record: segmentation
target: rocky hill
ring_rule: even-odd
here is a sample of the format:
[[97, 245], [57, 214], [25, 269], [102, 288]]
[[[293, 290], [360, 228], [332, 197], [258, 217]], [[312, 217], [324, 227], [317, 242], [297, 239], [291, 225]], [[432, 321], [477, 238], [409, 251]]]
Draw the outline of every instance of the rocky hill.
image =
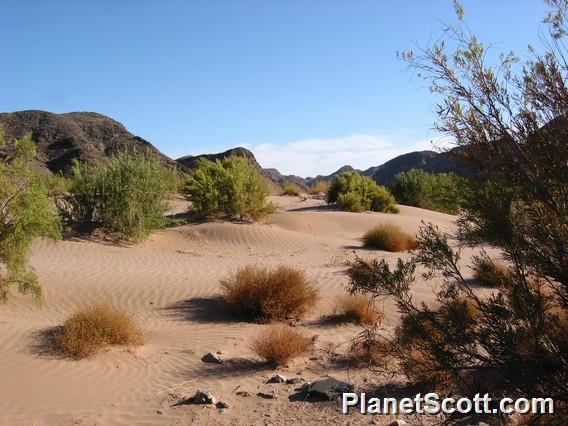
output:
[[[318, 180], [330, 181], [344, 172], [354, 170], [351, 166], [346, 165], [330, 175], [319, 175], [314, 178], [304, 178], [292, 175], [284, 175], [274, 168], [263, 169], [251, 151], [241, 147], [234, 148], [221, 153], [182, 157], [174, 160], [164, 155], [149, 142], [142, 138], [131, 133], [120, 123], [106, 116], [91, 112], [77, 112], [61, 114], [33, 110], [9, 113], [0, 113], [0, 125], [5, 132], [6, 145], [0, 148], [0, 156], [9, 156], [13, 152], [14, 140], [30, 132], [37, 145], [37, 156], [35, 161], [38, 167], [57, 173], [69, 174], [73, 159], [89, 163], [102, 163], [111, 154], [124, 149], [133, 149], [152, 152], [159, 156], [167, 164], [181, 172], [188, 172], [195, 168], [200, 157], [214, 160], [234, 156], [244, 157], [270, 181], [276, 185], [280, 185], [285, 182], [293, 183], [305, 189]], [[468, 175], [453, 159], [451, 153], [437, 153], [433, 151], [420, 151], [401, 155], [381, 165], [359, 172], [374, 179], [381, 184], [389, 184], [396, 174], [416, 167], [434, 173], [445, 172], [454, 172], [461, 175]]]
[[406, 172], [413, 168], [420, 169], [430, 173], [445, 173], [452, 172], [464, 176], [469, 176], [468, 172], [454, 160], [454, 151], [450, 150], [449, 152], [417, 151], [401, 155], [394, 158], [381, 165], [371, 167], [365, 170], [359, 170], [347, 165], [342, 167], [329, 175], [319, 175], [314, 178], [310, 177], [305, 179], [309, 186], [317, 180], [331, 181], [337, 176], [348, 171], [356, 171], [365, 176], [369, 176], [382, 185], [388, 185], [398, 173]]
[[53, 172], [70, 173], [73, 158], [90, 164], [103, 162], [109, 155], [120, 150], [129, 149], [136, 149], [142, 151], [151, 151], [160, 157], [171, 166], [179, 169], [180, 165], [164, 155], [149, 142], [127, 131], [122, 124], [110, 118], [100, 114], [89, 112], [77, 112], [62, 114], [31, 110], [11, 113], [0, 113], [0, 126], [4, 129], [6, 145], [0, 148], [2, 155], [11, 155], [14, 146], [13, 141], [31, 132], [37, 147], [36, 163], [40, 167], [46, 168]]

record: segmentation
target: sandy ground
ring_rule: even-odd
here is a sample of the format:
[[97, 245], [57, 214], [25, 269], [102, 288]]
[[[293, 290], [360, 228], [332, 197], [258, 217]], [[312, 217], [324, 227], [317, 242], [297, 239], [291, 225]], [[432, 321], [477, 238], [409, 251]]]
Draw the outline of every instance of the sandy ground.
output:
[[[432, 222], [450, 232], [454, 229], [454, 216], [403, 206], [399, 215], [372, 213], [356, 214], [336, 211], [315, 200], [302, 201], [295, 197], [272, 197], [281, 208], [266, 224], [246, 224], [217, 221], [186, 225], [156, 232], [144, 243], [128, 247], [80, 239], [65, 240], [56, 244], [43, 241], [35, 242], [31, 261], [45, 290], [45, 304], [41, 309], [28, 297], [16, 295], [5, 305], [0, 305], [0, 424], [17, 425], [229, 424], [234, 425], [271, 424], [388, 424], [393, 418], [381, 416], [341, 415], [337, 403], [290, 402], [288, 397], [295, 393], [293, 385], [263, 385], [262, 390], [278, 389], [279, 399], [265, 401], [254, 394], [274, 372], [263, 367], [250, 350], [250, 339], [263, 325], [240, 322], [233, 318], [219, 299], [219, 281], [242, 265], [290, 265], [303, 269], [320, 291], [321, 299], [310, 316], [296, 326], [308, 335], [320, 335], [312, 354], [276, 371], [292, 378], [299, 374], [307, 381], [330, 375], [351, 382], [360, 390], [380, 381], [368, 371], [329, 361], [329, 351], [345, 355], [350, 340], [361, 330], [360, 326], [331, 324], [320, 319], [332, 310], [334, 297], [344, 294], [347, 281], [344, 261], [355, 256], [395, 259], [400, 255], [361, 249], [361, 235], [377, 223], [392, 222], [409, 232], [416, 232], [422, 220]], [[146, 344], [136, 349], [113, 349], [89, 359], [78, 361], [62, 358], [45, 351], [43, 335], [51, 328], [59, 325], [78, 308], [93, 302], [109, 302], [132, 313], [144, 331]], [[230, 409], [223, 412], [213, 407], [191, 406], [170, 407], [173, 395], [191, 394], [200, 388], [210, 389], [216, 397], [229, 403]], [[209, 351], [222, 351], [227, 365], [205, 364], [199, 359]], [[431, 285], [418, 282], [415, 292], [416, 300], [433, 300]], [[395, 308], [387, 303], [385, 326], [395, 324]], [[252, 393], [251, 398], [235, 395], [236, 388]]]

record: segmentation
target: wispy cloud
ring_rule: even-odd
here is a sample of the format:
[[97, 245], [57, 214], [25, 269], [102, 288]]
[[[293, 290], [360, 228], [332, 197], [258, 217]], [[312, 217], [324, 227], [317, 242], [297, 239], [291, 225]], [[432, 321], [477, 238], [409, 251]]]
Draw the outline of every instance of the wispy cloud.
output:
[[[354, 134], [349, 136], [334, 138], [316, 138], [304, 139], [283, 143], [258, 143], [242, 144], [242, 146], [252, 151], [260, 164], [265, 168], [275, 168], [284, 174], [293, 174], [304, 177], [329, 174], [348, 164], [355, 168], [363, 170], [370, 167], [379, 165], [399, 155], [413, 151], [431, 149], [439, 145], [440, 138], [434, 141], [428, 140], [415, 141], [403, 136], [394, 137], [369, 134]], [[220, 152], [235, 146], [201, 148], [194, 153], [205, 153]], [[183, 154], [176, 152], [174, 157], [179, 157]]]
[[356, 134], [344, 137], [327, 139], [305, 139], [282, 144], [261, 143], [248, 146], [262, 166], [267, 168], [271, 167], [276, 168], [285, 174], [294, 174], [305, 177], [320, 174], [329, 174], [347, 164], [359, 169], [364, 169], [381, 164], [399, 155], [417, 150], [432, 149], [432, 143], [426, 140], [408, 143], [397, 143], [392, 138], [369, 134]]

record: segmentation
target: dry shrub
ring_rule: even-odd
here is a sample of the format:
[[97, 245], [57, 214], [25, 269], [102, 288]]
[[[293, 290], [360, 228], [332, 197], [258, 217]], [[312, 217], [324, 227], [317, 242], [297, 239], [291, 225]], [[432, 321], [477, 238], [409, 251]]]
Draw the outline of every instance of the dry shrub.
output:
[[368, 247], [393, 252], [405, 251], [414, 249], [418, 246], [415, 237], [400, 230], [400, 228], [391, 224], [381, 224], [372, 229], [365, 234], [363, 238], [365, 247]]
[[330, 182], [324, 181], [322, 180], [318, 180], [313, 184], [309, 190], [309, 194], [316, 195], [322, 194], [326, 195], [329, 191], [330, 186]]
[[473, 269], [475, 278], [482, 286], [499, 288], [504, 286], [507, 282], [511, 280], [512, 274], [511, 268], [503, 263], [494, 261], [487, 257], [475, 258], [474, 261]]
[[284, 365], [293, 359], [307, 352], [311, 346], [312, 340], [288, 325], [277, 324], [270, 326], [259, 333], [254, 339], [252, 343], [252, 348], [255, 353], [273, 367]]
[[340, 320], [365, 325], [371, 324], [375, 322], [380, 318], [381, 314], [376, 310], [372, 299], [361, 294], [348, 294], [336, 298], [336, 303], [333, 314], [336, 317]]
[[274, 269], [269, 269], [264, 267], [248, 266], [238, 270], [231, 278], [220, 283], [226, 302], [248, 319], [266, 321], [280, 320], [291, 317], [300, 317], [313, 307], [318, 298], [317, 291], [307, 280], [303, 272], [287, 266], [280, 266]]
[[120, 345], [135, 346], [143, 343], [142, 333], [133, 320], [130, 315], [109, 305], [102, 304], [88, 307], [77, 312], [66, 320], [61, 331], [56, 337], [58, 343], [63, 352], [77, 359], [84, 358], [92, 355], [102, 348], [112, 345]]
[[294, 184], [288, 183], [286, 183], [282, 185], [282, 195], [287, 196], [300, 196], [303, 192], [303, 190], [298, 186]]
[[419, 348], [418, 346], [412, 345], [410, 349], [401, 363], [402, 369], [407, 376], [411, 378], [416, 382], [425, 385], [429, 385], [438, 390], [445, 388], [449, 388], [452, 382], [450, 373], [442, 369], [434, 368], [435, 362], [426, 351]]
[[394, 347], [391, 342], [375, 333], [371, 331], [366, 331], [361, 335], [351, 344], [349, 352], [349, 358], [357, 364], [370, 367], [372, 366], [379, 367], [386, 369], [393, 363], [396, 362], [394, 355]]

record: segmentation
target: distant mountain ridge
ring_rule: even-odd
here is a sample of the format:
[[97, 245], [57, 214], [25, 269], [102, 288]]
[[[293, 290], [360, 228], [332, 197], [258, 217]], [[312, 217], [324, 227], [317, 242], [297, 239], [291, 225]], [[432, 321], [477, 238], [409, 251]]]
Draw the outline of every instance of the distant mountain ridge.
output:
[[[30, 132], [37, 146], [37, 155], [35, 161], [38, 167], [57, 173], [70, 174], [73, 159], [92, 164], [103, 163], [107, 157], [120, 150], [133, 149], [152, 152], [160, 158], [168, 165], [184, 174], [195, 168], [200, 158], [213, 160], [236, 156], [244, 157], [271, 182], [277, 186], [285, 182], [294, 183], [305, 190], [317, 180], [330, 181], [345, 172], [355, 170], [353, 167], [346, 165], [331, 174], [305, 178], [292, 175], [284, 175], [274, 168], [262, 168], [251, 151], [241, 147], [234, 148], [221, 153], [184, 156], [175, 160], [166, 156], [148, 141], [129, 132], [121, 123], [101, 114], [90, 112], [76, 112], [61, 114], [32, 110], [8, 113], [0, 113], [0, 125], [5, 132], [6, 145], [0, 148], [0, 157], [12, 155], [14, 147], [13, 141]], [[468, 175], [467, 171], [454, 160], [452, 152], [417, 151], [395, 157], [383, 164], [359, 172], [364, 175], [369, 176], [381, 184], [389, 184], [398, 173], [417, 168], [433, 173], [453, 172], [459, 175]]]

